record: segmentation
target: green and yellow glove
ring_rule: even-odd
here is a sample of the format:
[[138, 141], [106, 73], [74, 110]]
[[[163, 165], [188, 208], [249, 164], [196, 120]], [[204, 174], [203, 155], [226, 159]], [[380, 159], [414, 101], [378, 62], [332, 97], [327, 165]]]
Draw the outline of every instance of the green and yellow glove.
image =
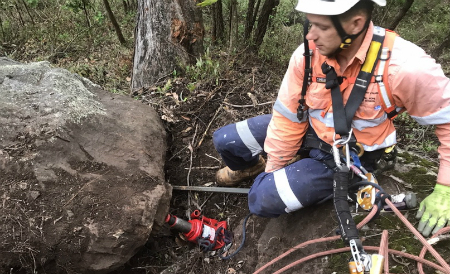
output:
[[436, 184], [434, 191], [421, 202], [419, 209], [417, 213], [416, 218], [420, 220], [418, 227], [418, 231], [422, 233], [426, 237], [430, 236], [430, 232], [435, 233], [442, 228], [448, 223], [450, 224], [450, 186], [440, 185], [442, 184]]

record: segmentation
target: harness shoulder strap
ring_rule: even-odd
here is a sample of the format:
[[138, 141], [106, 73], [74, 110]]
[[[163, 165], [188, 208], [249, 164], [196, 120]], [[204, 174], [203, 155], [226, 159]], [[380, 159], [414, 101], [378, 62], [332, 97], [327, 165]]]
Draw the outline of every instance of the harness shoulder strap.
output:
[[325, 61], [322, 65], [322, 71], [326, 76], [326, 82], [325, 87], [331, 90], [332, 103], [333, 107], [333, 117], [335, 132], [341, 136], [346, 136], [350, 133], [352, 121], [357, 109], [359, 108], [364, 98], [371, 79], [375, 71], [375, 67], [381, 54], [381, 51], [385, 36], [385, 31], [383, 28], [375, 27], [374, 30], [372, 40], [365, 59], [345, 106], [343, 105], [343, 101], [336, 73], [333, 67], [329, 66]]
[[305, 99], [306, 91], [309, 85], [310, 79], [311, 74], [312, 76], [312, 68], [311, 64], [312, 50], [309, 49], [310, 42], [306, 39], [306, 34], [308, 33], [309, 21], [306, 19], [303, 26], [304, 28], [304, 63], [304, 74], [301, 94], [301, 98], [298, 100], [299, 105], [297, 109], [297, 117], [299, 121], [302, 121], [303, 119], [304, 114], [307, 108], [306, 106]]
[[386, 113], [389, 119], [393, 120], [402, 110], [394, 104], [394, 100], [389, 86], [388, 77], [388, 71], [389, 63], [395, 39], [398, 35], [394, 32], [386, 29], [386, 35], [384, 42], [383, 47], [378, 65], [376, 70], [375, 81], [378, 87], [380, 96], [382, 100], [382, 105], [383, 109]]

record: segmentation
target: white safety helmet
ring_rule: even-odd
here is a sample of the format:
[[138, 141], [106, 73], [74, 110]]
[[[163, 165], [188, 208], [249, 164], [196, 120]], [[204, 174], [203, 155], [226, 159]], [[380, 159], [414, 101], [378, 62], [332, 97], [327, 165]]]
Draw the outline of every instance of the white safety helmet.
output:
[[[339, 19], [338, 20], [338, 15], [342, 14], [349, 10], [359, 2], [362, 0], [299, 0], [295, 10], [297, 10], [305, 13], [312, 14], [329, 16], [341, 39], [341, 44], [339, 48], [336, 52], [339, 52], [340, 50], [348, 48], [356, 38], [368, 28], [370, 21], [370, 17], [366, 22], [364, 27], [359, 33], [352, 35], [347, 34], [343, 28], [341, 23]], [[380, 6], [386, 6], [386, 0], [370, 0]], [[305, 20], [305, 24], [309, 24], [308, 20]]]
[[[297, 10], [305, 13], [321, 15], [336, 15], [343, 14], [361, 0], [299, 0], [295, 10]], [[386, 6], [386, 0], [371, 0], [375, 3], [380, 6]]]

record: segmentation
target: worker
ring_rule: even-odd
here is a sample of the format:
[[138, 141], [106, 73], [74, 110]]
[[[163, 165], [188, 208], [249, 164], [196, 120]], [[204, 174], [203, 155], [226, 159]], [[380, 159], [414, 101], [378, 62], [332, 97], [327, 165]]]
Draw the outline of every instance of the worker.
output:
[[[333, 194], [333, 175], [335, 171], [333, 156], [330, 148], [338, 137], [354, 138], [365, 152], [360, 158], [361, 165], [370, 172], [376, 168], [376, 163], [387, 148], [396, 144], [396, 132], [390, 114], [386, 112], [380, 90], [380, 82], [370, 81], [361, 102], [356, 103], [354, 114], [349, 117], [350, 130], [347, 136], [336, 134], [338, 125], [345, 127], [347, 105], [355, 104], [350, 94], [361, 82], [349, 80], [358, 77], [366, 58], [373, 37], [384, 29], [374, 26], [371, 18], [374, 5], [385, 6], [387, 0], [299, 0], [296, 10], [305, 13], [309, 23], [309, 30], [306, 36], [312, 54], [305, 53], [304, 44], [297, 48], [291, 58], [271, 114], [259, 116], [220, 128], [213, 134], [213, 143], [227, 166], [217, 172], [216, 181], [220, 186], [232, 186], [250, 178], [256, 177], [248, 195], [249, 208], [252, 213], [264, 217], [274, 217], [316, 204]], [[435, 125], [439, 142], [440, 165], [436, 185], [432, 193], [422, 201], [416, 217], [421, 219], [417, 228], [425, 237], [445, 226], [450, 219], [450, 81], [436, 62], [420, 48], [400, 37], [396, 36], [388, 56], [379, 61], [388, 61], [382, 83], [388, 88], [396, 111], [405, 111], [421, 125]], [[310, 57], [311, 76], [307, 78], [305, 64]], [[302, 96], [302, 88], [306, 79], [310, 82]], [[299, 155], [306, 152], [306, 156], [294, 162]], [[338, 96], [332, 98], [333, 90], [337, 88]]]

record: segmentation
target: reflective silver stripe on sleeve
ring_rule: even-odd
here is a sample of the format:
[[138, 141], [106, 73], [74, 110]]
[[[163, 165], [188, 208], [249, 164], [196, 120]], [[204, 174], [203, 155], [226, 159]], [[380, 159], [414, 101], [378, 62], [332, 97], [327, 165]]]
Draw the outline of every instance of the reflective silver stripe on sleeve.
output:
[[382, 144], [376, 144], [371, 146], [363, 145], [365, 151], [373, 151], [384, 148], [389, 147], [397, 143], [396, 138], [396, 131], [394, 131], [384, 140]]
[[275, 103], [273, 108], [278, 112], [291, 121], [297, 123], [305, 122], [307, 117], [306, 112], [303, 118], [301, 122], [297, 117], [297, 113], [294, 113], [289, 110], [278, 98]]
[[309, 109], [309, 116], [318, 120], [322, 123], [325, 124], [326, 127], [334, 127], [333, 114], [331, 113], [326, 113], [325, 117], [322, 117], [321, 114], [323, 110], [319, 109]]
[[236, 126], [237, 132], [242, 141], [251, 152], [253, 157], [254, 156], [255, 156], [262, 152], [262, 148], [256, 140], [255, 138], [249, 129], [247, 120], [246, 120], [236, 123]]
[[387, 92], [387, 91], [383, 82], [379, 82], [378, 84], [380, 89], [380, 91], [383, 101], [387, 108], [389, 108], [393, 105], [392, 104], [389, 99]]
[[[387, 118], [387, 117], [386, 113], [383, 113], [383, 116], [375, 119], [357, 119], [352, 121], [352, 127], [357, 129], [360, 131], [364, 130], [366, 128], [375, 127], [379, 125], [384, 122]], [[309, 112], [309, 116], [318, 120], [326, 126], [331, 128], [334, 127], [333, 113], [328, 113], [323, 117], [321, 116], [322, 110], [310, 110]]]
[[450, 123], [450, 106], [448, 106], [430, 115], [424, 117], [412, 116], [411, 114], [411, 117], [415, 120], [421, 125], [434, 125], [441, 124]]
[[386, 61], [388, 59], [389, 55], [389, 49], [387, 48], [383, 48], [380, 57], [380, 63], [378, 69], [376, 78], [377, 77], [378, 77], [382, 80], [377, 83], [379, 85], [380, 91], [383, 101], [387, 108], [389, 108], [392, 106], [392, 102], [389, 99], [389, 97], [387, 91], [383, 82], [382, 79], [384, 72]]
[[273, 172], [276, 188], [279, 196], [286, 206], [285, 212], [289, 213], [295, 211], [299, 209], [303, 208], [303, 206], [299, 200], [297, 198], [293, 192], [289, 184], [287, 176], [284, 168], [283, 168]]
[[372, 119], [366, 119], [368, 120], [361, 119], [353, 120], [352, 123], [352, 127], [360, 131], [365, 130], [363, 129], [368, 128], [375, 127], [383, 123], [387, 118], [387, 114], [383, 112], [383, 116], [378, 118]]

